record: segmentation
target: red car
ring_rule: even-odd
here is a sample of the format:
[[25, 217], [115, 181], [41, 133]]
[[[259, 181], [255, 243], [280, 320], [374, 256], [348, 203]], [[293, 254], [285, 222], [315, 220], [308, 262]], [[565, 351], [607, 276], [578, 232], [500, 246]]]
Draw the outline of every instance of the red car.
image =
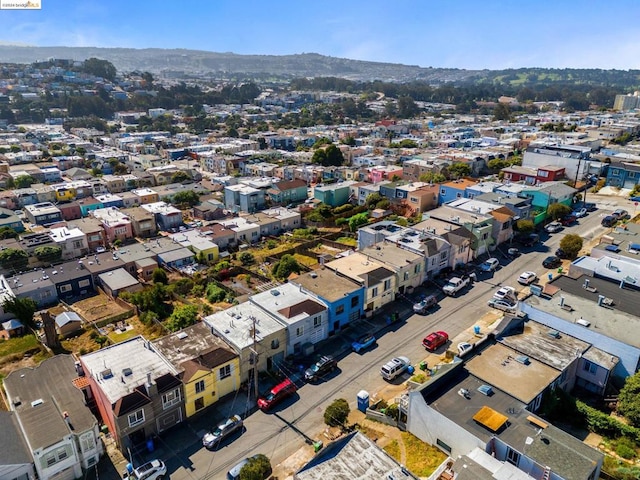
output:
[[564, 226], [568, 226], [572, 225], [577, 221], [577, 217], [575, 215], [571, 214], [566, 216], [559, 220], [562, 225]]
[[423, 339], [422, 345], [429, 351], [434, 351], [440, 347], [448, 342], [448, 334], [443, 331], [436, 331], [438, 332], [433, 332]]

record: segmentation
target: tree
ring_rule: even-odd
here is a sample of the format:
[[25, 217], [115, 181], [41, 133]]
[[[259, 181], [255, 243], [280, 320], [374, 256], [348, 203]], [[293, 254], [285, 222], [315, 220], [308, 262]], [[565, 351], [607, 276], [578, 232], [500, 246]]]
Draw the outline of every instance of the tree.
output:
[[180, 191], [173, 195], [173, 199], [172, 203], [179, 206], [183, 207], [193, 207], [199, 203], [199, 194], [191, 190], [186, 190], [184, 191]]
[[349, 227], [351, 232], [354, 232], [358, 230], [358, 228], [368, 223], [368, 219], [369, 217], [367, 212], [363, 212], [355, 215], [349, 218]]
[[441, 183], [446, 181], [446, 180], [445, 176], [440, 173], [429, 172], [423, 174], [419, 176], [419, 181], [427, 183]]
[[172, 175], [171, 179], [171, 183], [182, 183], [183, 181], [187, 181], [191, 180], [191, 178], [186, 172], [182, 171], [178, 171]]
[[340, 427], [344, 426], [347, 420], [350, 410], [348, 402], [344, 399], [340, 398], [335, 400], [329, 405], [325, 411], [324, 416], [324, 420], [325, 424], [333, 427], [340, 426]]
[[82, 67], [82, 71], [109, 80], [114, 80], [117, 72], [116, 67], [112, 63], [108, 61], [95, 58], [90, 58], [85, 60]]
[[533, 232], [535, 228], [534, 222], [532, 220], [526, 219], [521, 219], [516, 221], [516, 230], [521, 233], [524, 234], [529, 234]]
[[243, 252], [238, 257], [243, 266], [247, 266], [252, 264], [255, 262], [255, 258], [253, 254], [249, 252]]
[[163, 268], [157, 267], [159, 268], [154, 269], [152, 275], [152, 282], [155, 283], [160, 283], [166, 285], [168, 282], [168, 277], [166, 272]]
[[0, 239], [18, 238], [18, 233], [13, 229], [12, 228], [7, 226], [2, 226], [4, 227], [0, 227]]
[[239, 476], [240, 480], [262, 480], [268, 477], [272, 471], [270, 460], [263, 454], [258, 454], [249, 458], [248, 462], [240, 469]]
[[493, 116], [494, 120], [510, 120], [511, 116], [511, 112], [510, 107], [506, 104], [502, 103], [498, 103], [494, 109]]
[[369, 194], [366, 198], [365, 202], [367, 206], [367, 208], [372, 209], [376, 207], [374, 206], [384, 198], [377, 192], [376, 192]]
[[27, 188], [31, 186], [32, 184], [36, 182], [36, 181], [32, 176], [28, 175], [21, 175], [14, 179], [14, 182], [15, 188]]
[[0, 251], [0, 266], [6, 269], [11, 269], [19, 271], [24, 270], [28, 264], [28, 254], [24, 250], [11, 248], [8, 248]]
[[547, 211], [547, 215], [555, 221], [568, 215], [571, 213], [571, 208], [563, 204], [559, 203], [553, 203], [548, 206]]
[[198, 307], [195, 305], [182, 305], [175, 308], [166, 323], [166, 327], [171, 331], [174, 332], [195, 324], [198, 316]]
[[627, 378], [624, 385], [620, 391], [618, 398], [618, 404], [617, 409], [619, 413], [623, 415], [632, 426], [639, 428], [640, 426], [640, 372], [638, 372]]
[[34, 314], [37, 309], [37, 303], [32, 299], [27, 297], [21, 298], [13, 296], [9, 296], [2, 305], [2, 307], [5, 312], [9, 312], [15, 315], [17, 319], [21, 321], [25, 325], [33, 328], [35, 325], [33, 319]]
[[60, 260], [62, 256], [62, 248], [57, 246], [42, 246], [34, 249], [34, 256], [42, 262], [52, 263]]
[[402, 118], [410, 118], [415, 116], [419, 111], [418, 107], [415, 102], [411, 97], [407, 96], [399, 96], [397, 104], [398, 116]]
[[323, 166], [340, 166], [345, 162], [343, 155], [341, 151], [337, 146], [332, 144], [325, 148], [320, 148], [314, 152], [314, 154], [312, 157], [312, 162], [317, 163]]
[[455, 178], [459, 178], [471, 175], [471, 169], [469, 165], [465, 163], [459, 162], [457, 163], [453, 163], [448, 169], [451, 177]]
[[216, 303], [224, 301], [227, 296], [227, 292], [223, 289], [218, 286], [214, 283], [209, 283], [206, 289], [205, 293], [207, 300], [211, 303]]
[[582, 248], [583, 244], [583, 239], [579, 235], [573, 234], [566, 234], [560, 242], [560, 247], [570, 259], [575, 259]]
[[281, 257], [280, 261], [273, 266], [272, 273], [276, 278], [282, 280], [286, 279], [293, 273], [300, 273], [301, 269], [296, 259], [292, 255], [286, 254]]

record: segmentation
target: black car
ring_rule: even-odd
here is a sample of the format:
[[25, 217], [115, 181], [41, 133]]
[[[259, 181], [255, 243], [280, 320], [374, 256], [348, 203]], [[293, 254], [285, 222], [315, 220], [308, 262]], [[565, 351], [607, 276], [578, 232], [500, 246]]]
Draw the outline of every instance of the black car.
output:
[[546, 258], [545, 258], [542, 263], [543, 267], [550, 269], [556, 268], [560, 266], [562, 264], [562, 260], [556, 256], [550, 256]]
[[337, 368], [337, 361], [331, 356], [322, 356], [317, 362], [305, 371], [305, 380], [310, 382], [319, 380], [322, 377]]
[[517, 242], [523, 246], [527, 247], [531, 247], [538, 243], [539, 239], [539, 235], [534, 233], [531, 233], [531, 234], [519, 236], [516, 239]]
[[601, 224], [602, 226], [607, 227], [612, 227], [618, 222], [617, 218], [611, 215], [607, 215], [602, 219]]
[[567, 253], [561, 248], [558, 248], [555, 252], [555, 256], [561, 259], [568, 259], [569, 257]]

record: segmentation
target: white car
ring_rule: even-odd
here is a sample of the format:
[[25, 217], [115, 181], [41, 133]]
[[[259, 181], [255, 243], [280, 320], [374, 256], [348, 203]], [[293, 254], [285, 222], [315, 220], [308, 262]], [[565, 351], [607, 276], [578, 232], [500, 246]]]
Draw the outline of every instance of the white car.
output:
[[160, 480], [167, 474], [167, 467], [161, 460], [155, 459], [140, 466], [130, 471], [125, 471], [123, 475], [123, 479], [136, 480]]
[[560, 231], [563, 229], [563, 225], [559, 222], [551, 222], [545, 227], [545, 231], [549, 233], [555, 233]]
[[529, 271], [525, 271], [519, 276], [517, 281], [522, 285], [529, 285], [534, 282], [537, 278], [537, 275], [533, 272]]
[[517, 299], [517, 295], [514, 288], [509, 286], [504, 286], [497, 291], [494, 295], [493, 298], [497, 300], [507, 300], [511, 301], [511, 300], [515, 301]]
[[573, 215], [577, 216], [575, 217], [578, 218], [582, 218], [586, 216], [587, 214], [587, 209], [585, 208], [581, 208], [581, 209], [573, 211]]
[[489, 306], [509, 313], [515, 313], [517, 308], [518, 304], [517, 300], [511, 299], [500, 300], [493, 298], [487, 302]]
[[473, 349], [473, 345], [467, 342], [462, 342], [457, 344], [458, 355], [461, 357]]
[[485, 272], [492, 272], [496, 270], [499, 266], [499, 260], [496, 258], [489, 258], [479, 266], [480, 270], [481, 270]]

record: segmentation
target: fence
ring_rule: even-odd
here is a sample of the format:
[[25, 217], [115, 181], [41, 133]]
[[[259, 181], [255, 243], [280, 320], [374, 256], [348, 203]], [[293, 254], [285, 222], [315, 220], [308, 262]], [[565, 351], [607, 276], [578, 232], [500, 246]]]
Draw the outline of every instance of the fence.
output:
[[372, 420], [389, 425], [394, 427], [398, 427], [398, 422], [394, 419], [378, 411], [367, 408], [366, 413], [366, 418]]

